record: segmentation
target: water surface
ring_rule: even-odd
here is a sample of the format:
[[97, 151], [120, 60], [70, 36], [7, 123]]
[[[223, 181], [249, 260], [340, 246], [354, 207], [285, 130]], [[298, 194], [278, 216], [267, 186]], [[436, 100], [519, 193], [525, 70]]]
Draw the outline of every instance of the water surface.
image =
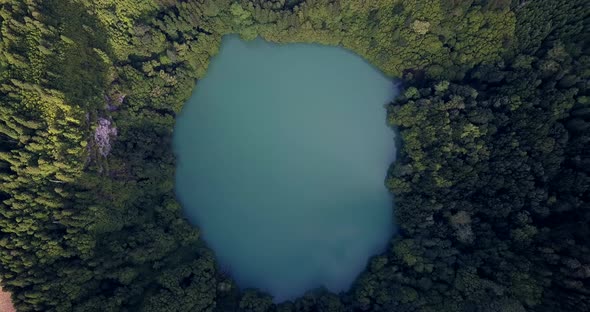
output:
[[385, 124], [386, 113], [383, 105], [392, 99], [397, 91], [392, 82], [358, 56], [341, 48], [306, 44], [277, 45], [260, 40], [245, 42], [234, 36], [224, 38], [220, 52], [212, 61], [205, 78], [199, 81], [193, 95], [179, 116], [175, 130], [175, 151], [178, 157], [176, 180], [177, 193], [187, 217], [200, 228], [204, 239], [215, 252], [220, 265], [231, 273], [240, 287], [256, 287], [271, 293], [277, 301], [294, 298], [313, 288], [324, 286], [333, 291], [345, 291], [364, 268], [369, 257], [383, 250], [394, 231], [392, 217], [392, 199], [383, 184], [387, 169], [394, 157], [394, 134]]

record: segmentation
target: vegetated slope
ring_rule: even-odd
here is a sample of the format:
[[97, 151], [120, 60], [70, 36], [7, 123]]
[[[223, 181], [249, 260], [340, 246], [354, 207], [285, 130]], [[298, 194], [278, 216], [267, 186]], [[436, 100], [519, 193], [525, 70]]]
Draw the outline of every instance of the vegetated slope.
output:
[[[449, 310], [461, 310], [468, 306], [479, 307], [483, 304], [500, 311], [528, 308], [535, 310], [557, 311], [564, 310], [584, 311], [590, 309], [588, 287], [590, 251], [586, 237], [590, 220], [588, 167], [590, 128], [588, 70], [590, 66], [587, 42], [582, 44], [583, 37], [548, 39], [532, 54], [519, 54], [515, 58], [490, 66], [478, 66], [459, 82], [437, 81], [418, 83], [389, 107], [390, 122], [400, 128], [404, 146], [401, 158], [391, 170], [388, 185], [397, 196], [399, 224], [405, 232], [393, 246], [393, 260], [403, 275], [384, 279], [393, 285], [408, 285], [416, 300], [427, 302], [438, 295], [464, 298], [463, 305], [446, 301]], [[381, 268], [377, 276], [387, 276], [388, 268]], [[359, 291], [365, 290], [361, 281]]]
[[[1, 42], [0, 195], [0, 277], [19, 311], [457, 311], [532, 311], [588, 310], [590, 265], [587, 238], [588, 210], [588, 13], [589, 7], [583, 0], [495, 1], [415, 0], [346, 1], [80, 0], [13, 0], [0, 3]], [[239, 33], [246, 39], [260, 35], [275, 42], [314, 42], [343, 45], [370, 60], [388, 74], [405, 77], [406, 93], [389, 107], [391, 124], [399, 127], [403, 139], [400, 159], [391, 167], [387, 185], [396, 196], [396, 216], [402, 230], [385, 253], [373, 258], [350, 293], [336, 295], [318, 289], [294, 301], [275, 306], [268, 295], [252, 290], [241, 291], [215, 263], [213, 254], [198, 240], [198, 232], [183, 219], [173, 193], [174, 160], [170, 144], [174, 119], [219, 47], [222, 34]]]

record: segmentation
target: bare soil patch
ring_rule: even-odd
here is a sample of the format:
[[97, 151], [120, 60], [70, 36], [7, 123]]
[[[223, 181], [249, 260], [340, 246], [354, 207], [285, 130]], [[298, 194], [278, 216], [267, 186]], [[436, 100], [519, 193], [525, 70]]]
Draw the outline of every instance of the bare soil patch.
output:
[[2, 291], [2, 288], [0, 288], [0, 312], [16, 312], [12, 302], [10, 293]]

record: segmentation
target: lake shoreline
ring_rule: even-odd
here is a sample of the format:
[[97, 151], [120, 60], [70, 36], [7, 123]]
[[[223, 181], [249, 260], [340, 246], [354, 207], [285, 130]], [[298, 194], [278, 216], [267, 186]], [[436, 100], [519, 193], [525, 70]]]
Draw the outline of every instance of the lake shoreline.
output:
[[220, 266], [232, 268], [232, 276], [241, 288], [259, 288], [275, 296], [275, 302], [297, 298], [309, 290], [324, 286], [335, 293], [348, 290], [371, 256], [384, 251], [395, 229], [392, 207], [392, 196], [383, 183], [391, 162], [395, 160], [395, 132], [387, 125], [385, 104], [391, 102], [398, 92], [394, 82], [359, 56], [342, 48], [309, 44], [273, 44], [260, 39], [244, 41], [235, 36], [224, 36], [219, 54], [212, 59], [206, 76], [199, 81], [191, 98], [184, 106], [175, 126], [174, 148], [177, 156], [176, 193], [187, 218], [200, 229], [203, 238], [215, 253]]

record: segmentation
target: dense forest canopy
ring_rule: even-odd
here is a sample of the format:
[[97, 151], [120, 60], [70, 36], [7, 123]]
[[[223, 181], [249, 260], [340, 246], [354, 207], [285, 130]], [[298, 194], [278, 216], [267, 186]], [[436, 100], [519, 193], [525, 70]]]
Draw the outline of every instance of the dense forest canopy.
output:
[[[251, 312], [452, 311], [590, 311], [590, 190], [590, 5], [584, 0], [176, 0], [5, 0], [0, 5], [0, 278], [3, 288], [11, 292], [17, 311], [246, 311]], [[199, 232], [185, 221], [174, 195], [174, 158], [170, 144], [175, 117], [206, 70], [210, 58], [217, 53], [222, 36], [233, 32], [248, 40], [260, 36], [272, 42], [308, 42], [343, 46], [366, 58], [387, 74], [404, 79], [404, 94], [388, 106], [388, 120], [402, 136], [399, 160], [389, 169], [386, 185], [396, 197], [395, 215], [401, 229], [386, 252], [373, 258], [350, 291], [338, 295], [319, 288], [294, 301], [275, 305], [270, 296], [253, 289], [241, 290], [215, 262], [214, 254], [200, 241]]]

